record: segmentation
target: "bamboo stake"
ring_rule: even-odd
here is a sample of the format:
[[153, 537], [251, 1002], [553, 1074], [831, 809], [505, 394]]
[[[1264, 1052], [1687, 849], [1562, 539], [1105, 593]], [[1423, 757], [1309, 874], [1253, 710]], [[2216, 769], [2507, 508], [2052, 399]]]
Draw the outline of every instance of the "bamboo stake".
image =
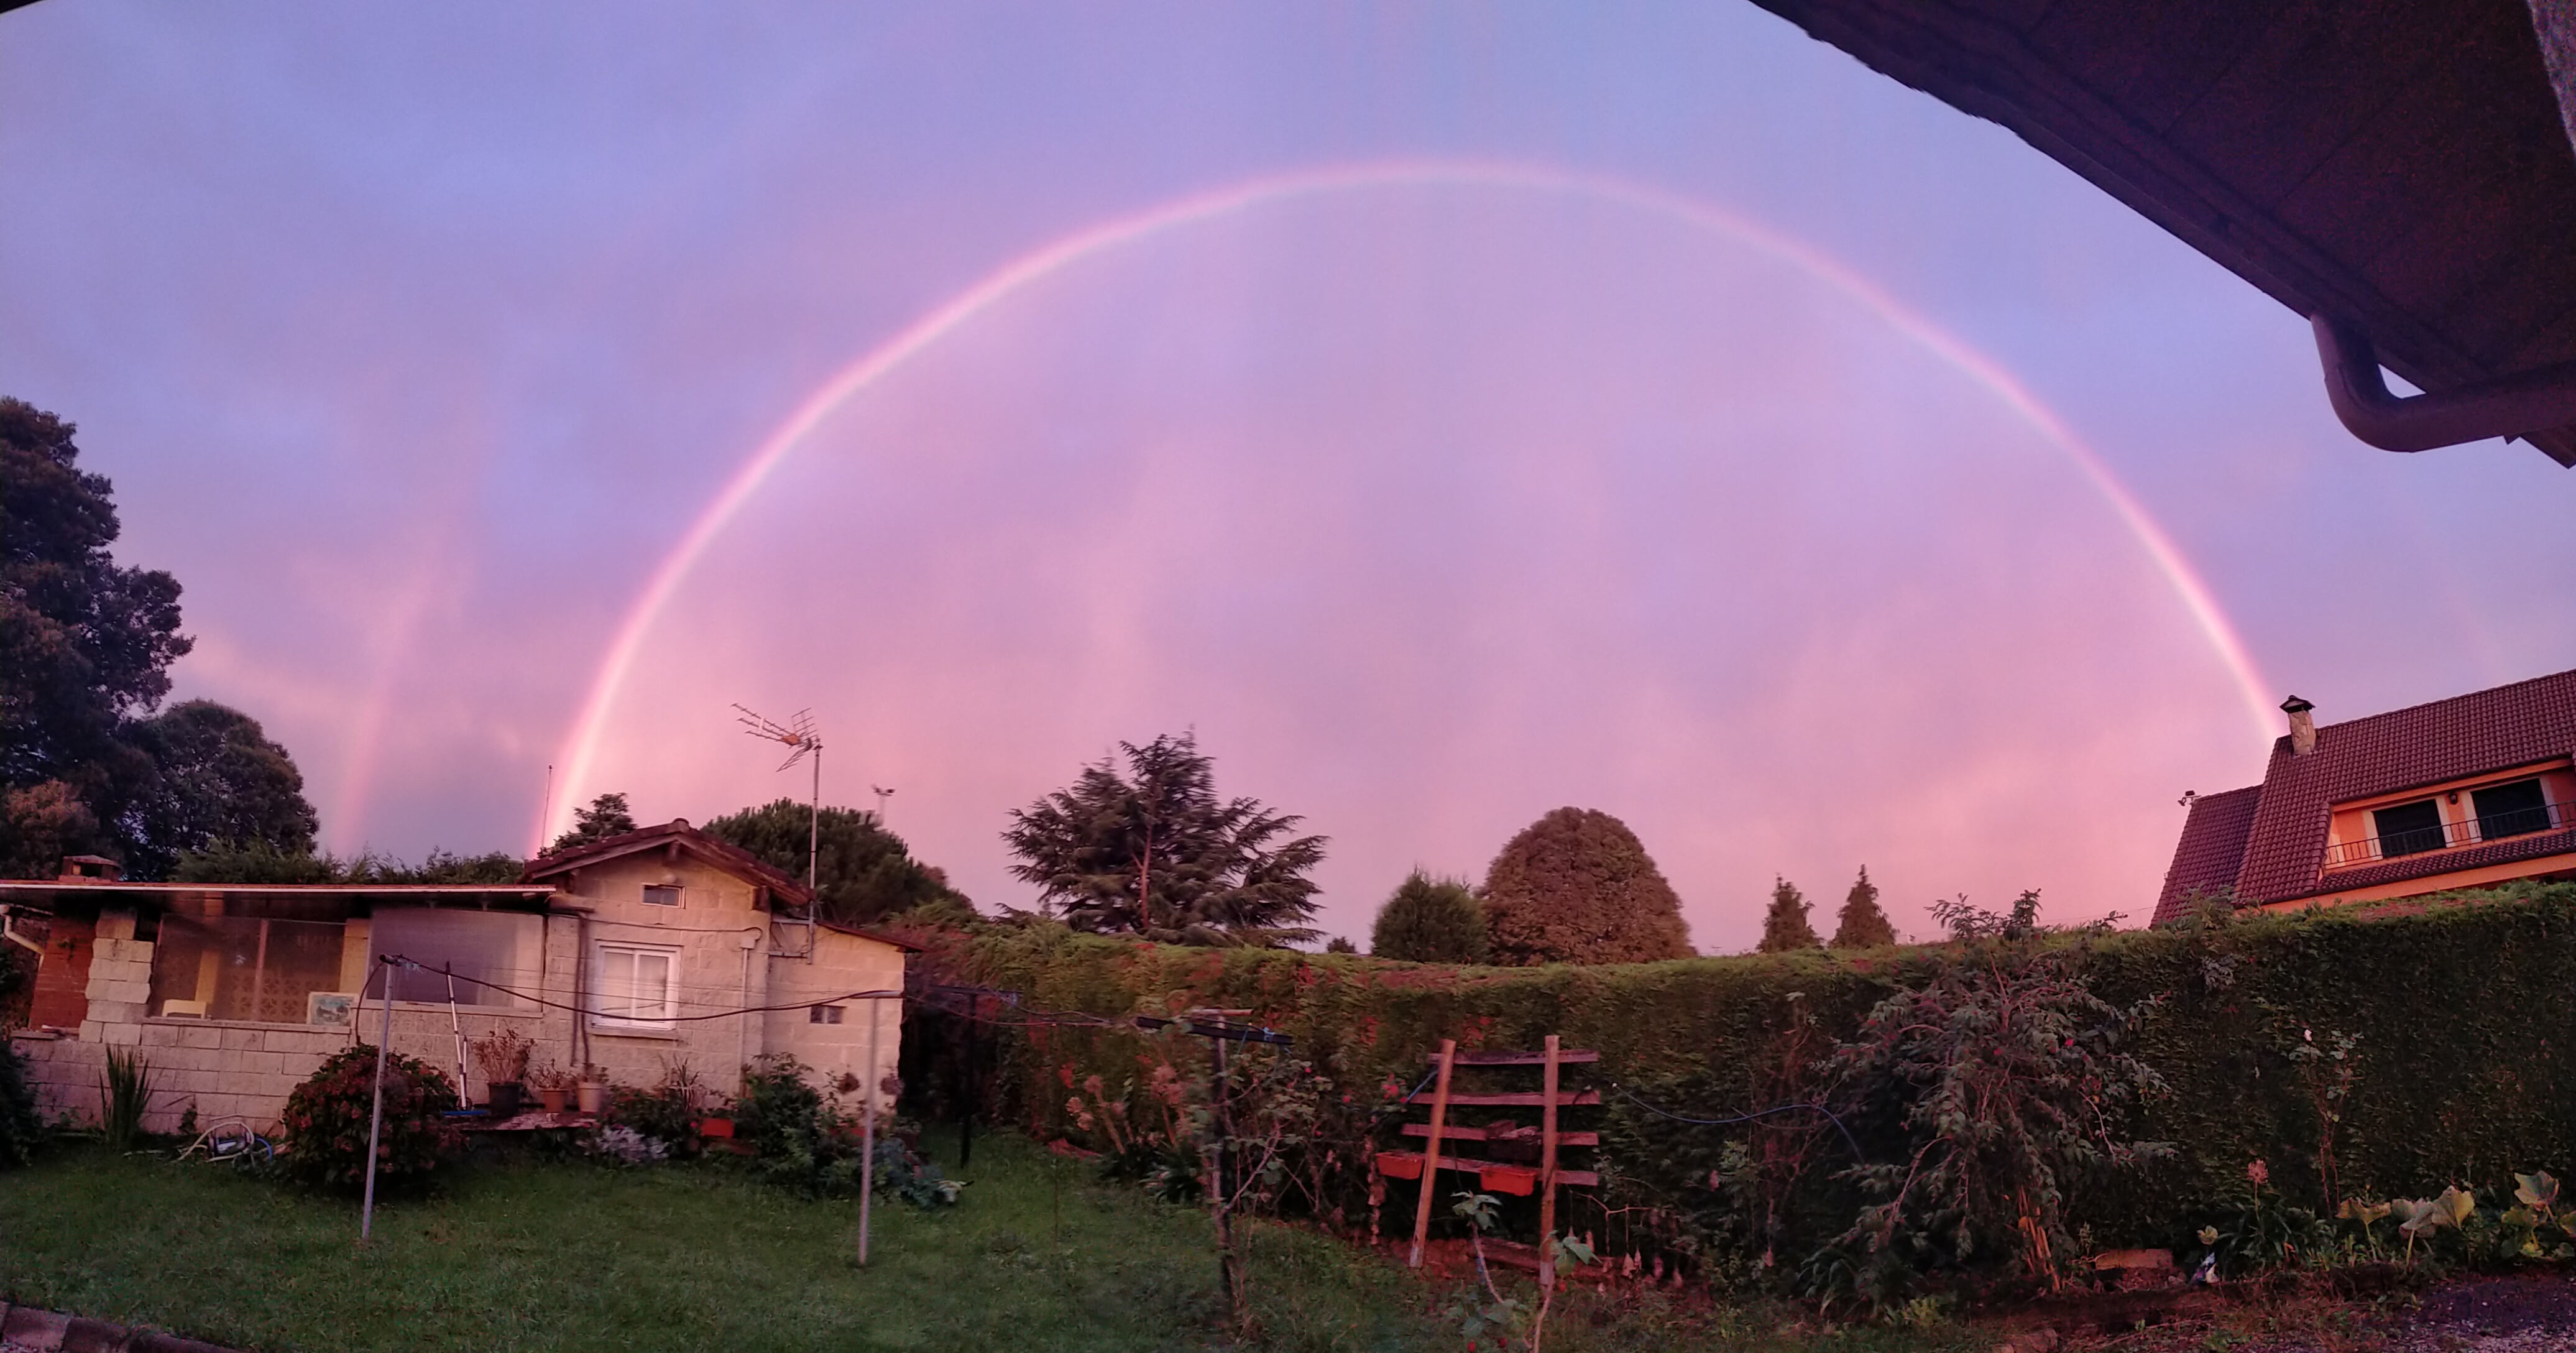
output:
[[1420, 1185], [1416, 1220], [1408, 1267], [1421, 1267], [1436, 1188], [1442, 1138], [1456, 1046], [1455, 1039], [1444, 1039], [1441, 1044], [1438, 1070]]
[[1557, 1179], [1559, 1067], [1560, 1037], [1551, 1033], [1545, 1040], [1543, 1084], [1540, 1231], [1538, 1280], [1543, 1292], [1552, 1289], [1554, 1278], [1553, 1250], [1552, 1245]]
[[879, 1040], [881, 1001], [871, 995], [867, 1000], [869, 1015], [869, 1032], [863, 1101], [862, 1189], [857, 1256], [859, 1267], [867, 1265], [871, 1222], [877, 1109]]

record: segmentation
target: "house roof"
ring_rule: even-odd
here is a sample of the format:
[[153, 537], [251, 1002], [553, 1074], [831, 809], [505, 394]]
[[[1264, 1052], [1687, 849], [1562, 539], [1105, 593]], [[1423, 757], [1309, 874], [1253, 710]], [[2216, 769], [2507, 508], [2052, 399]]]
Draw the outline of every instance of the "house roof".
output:
[[822, 929], [886, 944], [899, 948], [911, 953], [927, 952], [926, 946], [874, 929], [852, 926], [826, 920], [818, 922]]
[[743, 849], [706, 834], [681, 818], [670, 822], [596, 840], [530, 860], [522, 875], [522, 883], [534, 883], [621, 857], [656, 850], [676, 849], [760, 886], [787, 903], [803, 906], [814, 900], [806, 885]]
[[[2004, 127], [2304, 317], [2322, 313], [2367, 332], [2386, 368], [2430, 392], [2576, 358], [2576, 159], [2525, 0], [2422, 0], [2366, 7], [2245, 0], [1755, 0], [1882, 73]], [[2528, 438], [2560, 463], [2576, 465], [2576, 428]]]
[[2263, 787], [2256, 785], [2194, 799], [2153, 917], [2155, 925], [2181, 919], [2197, 897], [2232, 888], [2237, 879]]
[[[2293, 753], [2289, 737], [2276, 738], [2263, 784], [2199, 800], [2186, 826], [2155, 919], [2163, 923], [2180, 914], [2177, 884], [2205, 886], [2221, 869], [2232, 840], [2242, 857], [2231, 881], [2243, 905], [2287, 901], [2319, 893], [2332, 805], [2576, 755], [2576, 671], [2569, 671], [2317, 728], [2315, 750], [2304, 756]], [[2518, 836], [2489, 845], [2411, 856], [2336, 873], [2337, 889], [2361, 888], [2576, 849], [2576, 829]], [[2252, 796], [2255, 805], [2240, 838], [2231, 817], [2243, 809], [2238, 796]]]
[[525, 885], [252, 884], [206, 883], [159, 883], [72, 879], [0, 881], [0, 902], [54, 910], [69, 902], [85, 909], [104, 901], [149, 902], [165, 907], [200, 899], [271, 899], [307, 903], [333, 900], [410, 902], [425, 905], [503, 903], [539, 910], [552, 894], [551, 887]]

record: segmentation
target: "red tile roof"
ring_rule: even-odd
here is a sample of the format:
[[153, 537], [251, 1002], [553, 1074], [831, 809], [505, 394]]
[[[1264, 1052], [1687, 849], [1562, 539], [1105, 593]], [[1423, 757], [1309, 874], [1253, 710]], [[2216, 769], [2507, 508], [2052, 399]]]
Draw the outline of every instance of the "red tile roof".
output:
[[2153, 917], [2153, 924], [2167, 924], [2186, 915], [2198, 897], [2234, 887], [2237, 880], [2263, 788], [2258, 785], [2196, 798], [2191, 804], [2177, 849]]
[[523, 883], [536, 883], [585, 865], [672, 844], [766, 889], [790, 905], [807, 906], [813, 899], [805, 885], [748, 852], [696, 829], [683, 818], [671, 822], [599, 839], [530, 860], [522, 874]]
[[[2240, 844], [2242, 857], [2233, 880], [2241, 904], [2288, 901], [2318, 893], [2332, 805], [2576, 755], [2576, 671], [2569, 671], [2319, 728], [2313, 753], [2294, 756], [2287, 736], [2276, 740], [2262, 785], [2200, 800], [2185, 828], [2155, 920], [2161, 924], [2180, 914], [2176, 880], [2206, 881], [2220, 868], [2232, 831], [2222, 830], [2238, 796], [2252, 795], [2256, 804]], [[2554, 831], [2478, 847], [2409, 857], [2336, 874], [2337, 888], [2370, 886], [2576, 849], [2576, 832]]]

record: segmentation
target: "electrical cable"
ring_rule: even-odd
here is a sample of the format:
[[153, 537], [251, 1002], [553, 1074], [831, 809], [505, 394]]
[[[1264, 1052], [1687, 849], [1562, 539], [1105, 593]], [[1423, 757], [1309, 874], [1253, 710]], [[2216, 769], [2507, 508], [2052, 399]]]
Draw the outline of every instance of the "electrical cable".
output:
[[[800, 1010], [857, 999], [910, 999], [905, 991], [880, 989], [853, 992], [791, 1003], [741, 1007], [709, 1013], [675, 1015], [652, 1023], [673, 1023], [728, 1018], [749, 1014]], [[544, 1007], [595, 1016], [601, 1013], [550, 1000], [462, 974], [454, 974], [458, 979]], [[442, 972], [399, 955], [383, 955], [379, 961], [389, 966], [402, 966], [425, 972]]]
[[1610, 1088], [1637, 1107], [1671, 1121], [1694, 1126], [1728, 1126], [1739, 1125], [1777, 1114], [1804, 1111], [1820, 1114], [1832, 1124], [1851, 1150], [1856, 1161], [1867, 1160], [1857, 1140], [1837, 1115], [1820, 1103], [1808, 1102], [1785, 1104], [1722, 1118], [1695, 1118], [1673, 1113], [1645, 1101], [1616, 1081]]

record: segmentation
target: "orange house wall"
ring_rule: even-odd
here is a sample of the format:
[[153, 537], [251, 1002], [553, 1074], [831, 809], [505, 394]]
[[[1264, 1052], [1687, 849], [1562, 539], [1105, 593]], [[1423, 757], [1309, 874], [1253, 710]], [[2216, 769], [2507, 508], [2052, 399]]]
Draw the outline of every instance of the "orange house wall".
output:
[[49, 936], [31, 993], [30, 1024], [76, 1030], [87, 1017], [87, 986], [95, 939], [95, 921], [58, 916], [51, 921]]

